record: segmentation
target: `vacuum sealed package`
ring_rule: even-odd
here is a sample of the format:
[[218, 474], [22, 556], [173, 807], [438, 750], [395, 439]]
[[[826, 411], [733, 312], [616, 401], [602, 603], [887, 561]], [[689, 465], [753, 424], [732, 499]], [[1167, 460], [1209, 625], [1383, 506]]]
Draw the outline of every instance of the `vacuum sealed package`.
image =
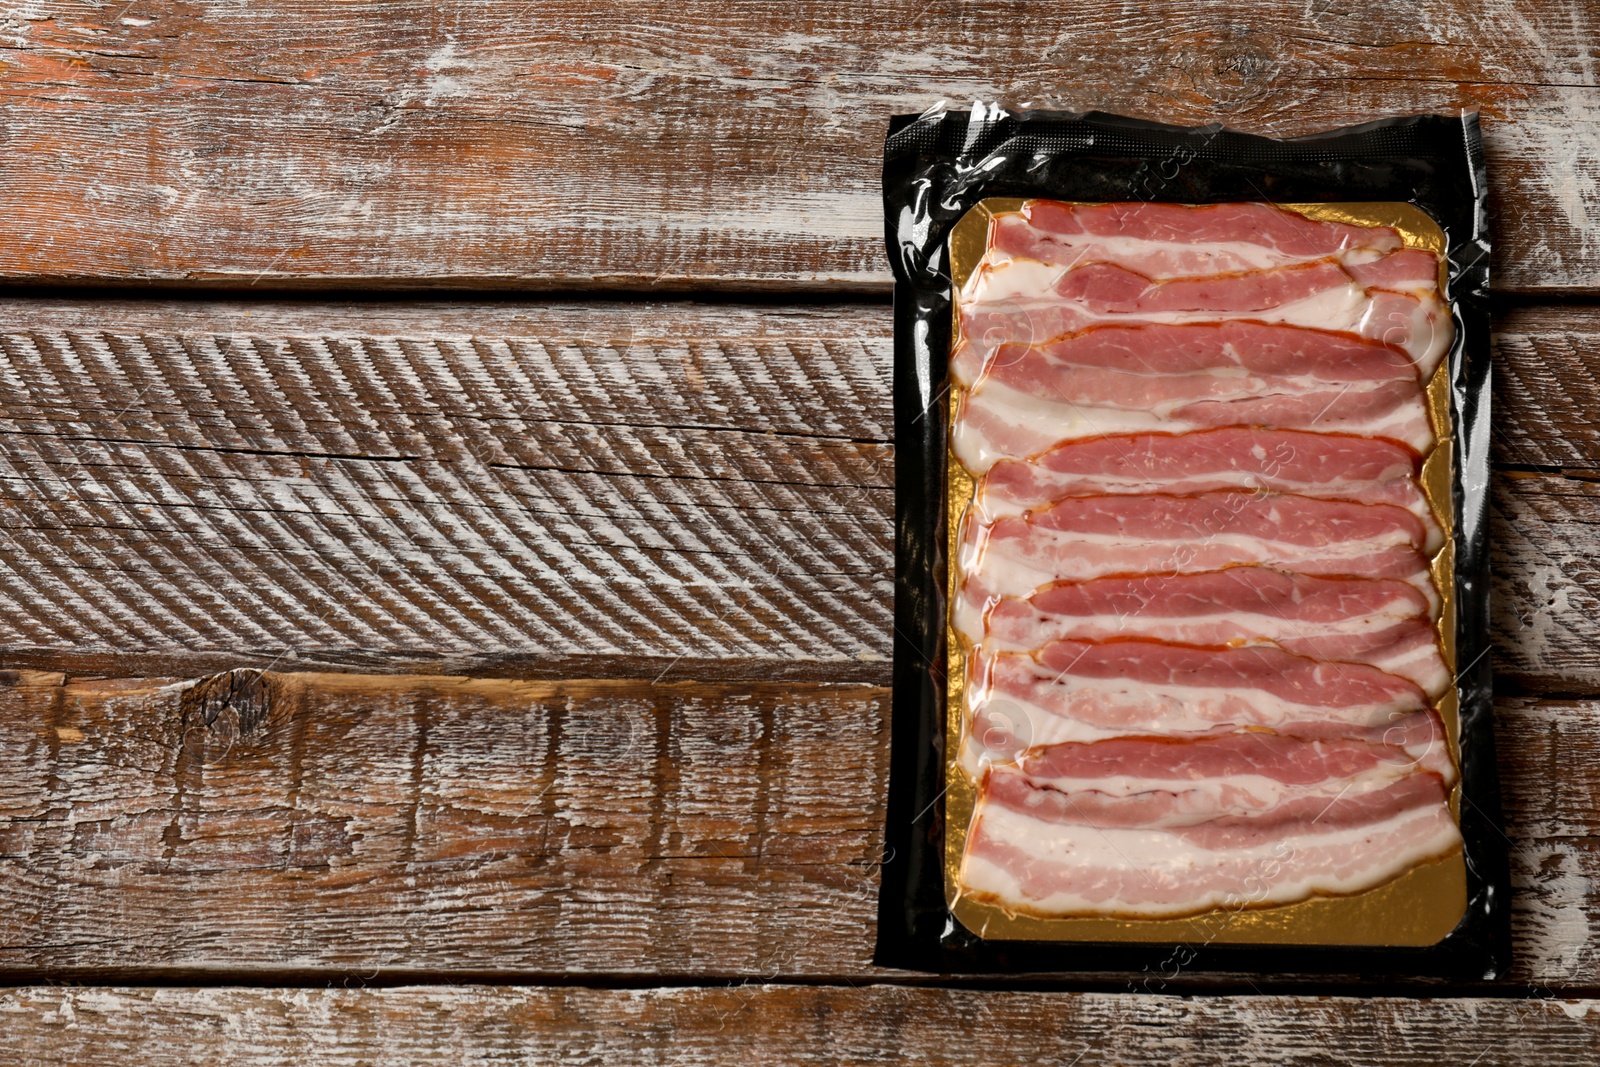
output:
[[1008, 111], [986, 104], [893, 119], [883, 170], [887, 240], [895, 277], [896, 623], [891, 778], [876, 962], [942, 972], [1058, 972], [1155, 967], [1493, 976], [1508, 962], [1508, 880], [1492, 734], [1486, 538], [1489, 352], [1485, 169], [1476, 115], [1405, 117], [1289, 140], [1089, 114]]

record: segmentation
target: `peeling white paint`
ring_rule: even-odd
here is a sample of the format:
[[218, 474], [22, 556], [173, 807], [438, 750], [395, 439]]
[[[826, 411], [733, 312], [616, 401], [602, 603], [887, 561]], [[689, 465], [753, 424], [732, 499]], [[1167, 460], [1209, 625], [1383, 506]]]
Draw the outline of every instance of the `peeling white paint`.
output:
[[1585, 591], [1575, 584], [1560, 561], [1548, 562], [1530, 561], [1521, 576], [1526, 583], [1527, 594], [1505, 603], [1507, 607], [1515, 603], [1528, 609], [1515, 616], [1516, 641], [1522, 651], [1523, 661], [1533, 663], [1552, 662], [1558, 651], [1572, 642], [1569, 622], [1574, 616], [1575, 607], [1572, 597]]
[[1543, 90], [1548, 99], [1516, 115], [1513, 123], [1490, 126], [1488, 137], [1501, 139], [1516, 157], [1534, 164], [1528, 170], [1544, 197], [1557, 207], [1572, 236], [1571, 242], [1542, 239], [1530, 250], [1529, 258], [1540, 257], [1539, 272], [1572, 286], [1600, 287], [1600, 268], [1592, 262], [1600, 257], [1600, 90], [1587, 87], [1555, 85]]
[[1533, 973], [1550, 976], [1548, 980], [1581, 979], [1593, 969], [1592, 954], [1598, 932], [1590, 916], [1598, 888], [1585, 872], [1579, 856], [1544, 842], [1519, 843], [1516, 868], [1529, 873], [1514, 878], [1514, 903], [1526, 913], [1531, 935], [1518, 949], [1528, 960], [1522, 965]]
[[433, 107], [439, 100], [468, 95], [471, 91], [465, 77], [476, 69], [476, 63], [465, 56], [458, 54], [456, 42], [452, 40], [430, 53], [423, 63], [424, 69], [430, 72], [421, 95], [423, 106]]

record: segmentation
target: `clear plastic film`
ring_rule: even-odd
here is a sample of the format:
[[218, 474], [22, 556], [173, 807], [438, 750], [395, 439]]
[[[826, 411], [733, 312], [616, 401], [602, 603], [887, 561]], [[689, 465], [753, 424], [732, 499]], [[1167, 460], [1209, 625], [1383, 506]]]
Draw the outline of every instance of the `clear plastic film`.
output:
[[[886, 234], [896, 275], [897, 577], [894, 747], [877, 961], [885, 965], [948, 971], [1064, 971], [1147, 966], [1182, 949], [1189, 967], [1492, 974], [1505, 966], [1507, 889], [1490, 718], [1484, 536], [1488, 362], [1484, 172], [1475, 116], [1400, 118], [1288, 142], [1097, 115], [1015, 114], [981, 105], [894, 120], [885, 153]], [[1397, 520], [1382, 507], [1350, 508], [1351, 492], [1271, 484], [1247, 470], [1242, 492], [1182, 479], [1129, 498], [1081, 488], [1007, 504], [1017, 485], [1082, 462], [1077, 443], [1137, 450], [1145, 466], [1192, 448], [1312, 451], [1348, 443], [1356, 460], [1415, 455], [1410, 481], [1431, 533], [1414, 592], [1362, 569], [1403, 566], [1389, 549], [1348, 566], [1228, 556], [1234, 533], [1176, 545], [1186, 564], [1106, 558], [1105, 538], [1062, 534], [1098, 507], [1123, 525], [1154, 514], [1171, 537], [1174, 490], [1182, 513], [1223, 501], [1251, 516], [1299, 509], [1341, 523]], [[1276, 708], [1286, 687], [1357, 693], [1293, 726], [1237, 714], [1241, 695], [1226, 688], [1139, 687], [1139, 670], [1235, 670], [1242, 658]], [[1129, 377], [1102, 341], [1127, 337], [1202, 360], [1256, 353], [1207, 376]], [[1212, 616], [1219, 587], [1225, 607], [1244, 595], [1341, 606], [1304, 619]], [[1419, 307], [1435, 316], [1436, 362], [1409, 382], [1383, 359], [1403, 351]], [[1378, 733], [1324, 728], [1375, 685], [1396, 702]], [[1262, 783], [1258, 749], [1280, 763], [1339, 763], [1324, 783]], [[1271, 347], [1308, 329], [1339, 372], [1316, 371]], [[1330, 236], [1374, 245], [1339, 251], [1340, 287], [1314, 276], [1336, 269], [1314, 249], [1289, 246]], [[1209, 392], [1200, 404], [1118, 392], [1121, 380]], [[1158, 718], [1106, 728], [1104, 670], [1112, 672], [1117, 713], [1160, 706]], [[1223, 227], [1202, 245], [1155, 241], [1174, 221]], [[1014, 245], [1039, 238], [1031, 210], [1072, 232], [1042, 253]], [[1399, 747], [1413, 766], [1354, 772], [1347, 761]], [[1031, 692], [1068, 693], [1068, 724], [1029, 705]], [[1409, 651], [1349, 635], [1381, 618]], [[1017, 510], [1020, 515], [984, 519], [983, 494]], [[1204, 314], [1244, 295], [1246, 312]], [[1111, 309], [1110, 318], [1079, 323], [1084, 307]], [[1276, 249], [1260, 233], [1288, 225]], [[1233, 718], [1188, 723], [1220, 707]], [[1418, 602], [1396, 616], [1394, 592]], [[1403, 325], [1371, 328], [1379, 310]], [[1161, 774], [1204, 778], [1173, 786]]]

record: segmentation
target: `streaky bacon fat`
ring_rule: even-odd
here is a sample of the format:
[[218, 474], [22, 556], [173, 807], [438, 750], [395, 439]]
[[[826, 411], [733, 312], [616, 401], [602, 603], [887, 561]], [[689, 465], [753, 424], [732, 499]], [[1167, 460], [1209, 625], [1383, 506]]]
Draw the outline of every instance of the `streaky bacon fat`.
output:
[[1426, 693], [1414, 683], [1365, 664], [1317, 661], [1262, 644], [1227, 648], [1198, 648], [1134, 639], [1094, 643], [1061, 638], [1033, 652], [1006, 652], [978, 646], [969, 650], [963, 694], [966, 731], [959, 759], [975, 775], [986, 761], [1011, 758], [1026, 748], [1127, 736], [1195, 737], [1240, 729], [1266, 729], [1302, 737], [1344, 736], [1367, 737], [1406, 724], [1410, 745], [1434, 746], [1444, 739]]
[[[1109, 825], [1052, 819], [1062, 808], [1072, 811], [1074, 795], [1046, 793], [1030, 806], [1028, 799], [1001, 798], [987, 785], [979, 797], [959, 876], [962, 894], [1019, 913], [1047, 916], [1174, 917], [1218, 909], [1290, 904], [1318, 894], [1345, 895], [1376, 887], [1423, 863], [1443, 857], [1460, 846], [1461, 839], [1437, 778], [1426, 773], [1399, 780], [1382, 793], [1335, 797], [1316, 812], [1321, 797], [1293, 805], [1253, 826], [1251, 817], [1232, 816], [1185, 827], [1117, 826], [1107, 809], [1099, 812]], [[1016, 779], [989, 777], [999, 787]]]
[[[1134, 637], [1193, 646], [1218, 646], [1266, 643], [1313, 660], [1361, 662], [1410, 680], [1436, 699], [1449, 684], [1450, 673], [1438, 648], [1438, 636], [1432, 624], [1433, 603], [1414, 583], [1362, 578], [1322, 578], [1252, 565], [1207, 572], [1108, 577], [1082, 582], [1057, 582], [1039, 589], [1030, 597], [993, 597], [955, 612], [967, 641], [998, 651], [1031, 651], [1055, 640], [1103, 641]], [[982, 596], [981, 582], [969, 581], [962, 586], [962, 596]]]
[[1107, 576], [1190, 574], [1243, 565], [1263, 565], [1310, 575], [1356, 576], [1407, 581], [1428, 600], [1433, 615], [1439, 603], [1422, 550], [1428, 535], [1413, 513], [1391, 505], [1364, 505], [1290, 495], [1219, 491], [1190, 497], [1140, 496], [1066, 498], [1046, 509], [985, 523], [973, 508], [962, 519], [956, 562], [961, 577], [952, 619], [958, 630], [969, 635], [981, 634], [981, 613], [990, 601], [1003, 597], [1025, 598], [1056, 581], [1085, 581]]
[[1408, 509], [1427, 530], [1426, 552], [1433, 553], [1442, 544], [1443, 532], [1417, 482], [1421, 457], [1400, 444], [1378, 439], [1298, 431], [1230, 428], [1176, 435], [1140, 434], [1082, 440], [1063, 444], [1030, 460], [1002, 460], [989, 470], [975, 499], [983, 520], [1023, 513], [1072, 496], [1167, 494], [1187, 495], [1227, 490], [1285, 493], [1371, 505], [1392, 505]]
[[1123, 237], [1178, 245], [1245, 244], [1285, 257], [1314, 258], [1355, 250], [1390, 252], [1401, 247], [1400, 235], [1392, 228], [1363, 226], [1317, 220], [1267, 204], [1250, 202], [1207, 205], [1185, 205], [1150, 202], [1131, 202], [1084, 204], [1045, 200], [1025, 201], [1019, 214], [1039, 233], [1055, 237], [1082, 234]]
[[1103, 326], [1040, 345], [999, 345], [984, 362], [970, 358], [971, 348], [958, 352], [951, 372], [966, 390], [951, 446], [972, 471], [982, 474], [996, 458], [1029, 456], [1064, 441], [1087, 437], [1152, 431], [1172, 433], [1231, 425], [1259, 425], [1389, 437], [1422, 452], [1434, 443], [1421, 380], [1409, 357], [1397, 348], [1346, 334], [1243, 321], [1179, 325]]

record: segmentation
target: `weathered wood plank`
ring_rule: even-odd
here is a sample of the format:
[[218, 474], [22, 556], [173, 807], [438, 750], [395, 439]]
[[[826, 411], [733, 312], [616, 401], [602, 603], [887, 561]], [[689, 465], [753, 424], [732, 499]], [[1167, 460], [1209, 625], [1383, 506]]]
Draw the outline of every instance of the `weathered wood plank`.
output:
[[1558, 3], [1287, 5], [1247, 0], [1220, 7], [1184, 0], [1111, 8], [1082, 0], [1036, 8], [898, 0], [859, 8], [830, 4], [687, 3], [600, 10], [584, 4], [442, 6], [417, 0], [339, 6], [283, 0], [243, 7], [185, 2], [137, 11], [85, 1], [16, 9], [1, 27], [0, 116], [9, 150], [0, 185], [11, 220], [0, 246], [0, 279], [119, 280], [254, 285], [410, 284], [540, 286], [886, 286], [876, 174], [888, 115], [978, 97], [1072, 109], [1104, 108], [1182, 122], [1224, 121], [1254, 131], [1292, 135], [1389, 114], [1482, 107], [1497, 198], [1497, 284], [1520, 290], [1600, 286], [1600, 99], [1591, 47], [1600, 27], [1590, 6]]
[[1600, 408], [1600, 390], [1594, 353], [1600, 350], [1600, 312], [1592, 307], [1518, 308], [1498, 317], [1495, 334], [1493, 460], [1504, 472], [1497, 475], [1490, 509], [1496, 673], [1513, 685], [1581, 692], [1600, 692], [1600, 670], [1593, 654], [1600, 642], [1600, 574], [1593, 563], [1600, 551], [1600, 491], [1595, 472], [1600, 469], [1600, 436], [1593, 413]]
[[1494, 459], [1504, 466], [1600, 470], [1600, 427], [1593, 414], [1600, 409], [1600, 359], [1600, 310], [1581, 306], [1524, 307], [1500, 316], [1494, 334]]
[[1600, 422], [1594, 417], [1600, 406], [1600, 310], [1593, 306], [1570, 305], [1566, 306], [1517, 308], [1499, 316], [1496, 322], [1493, 371], [1495, 383], [1494, 460], [1504, 466], [1575, 469], [1589, 471], [1600, 469]]
[[688, 988], [621, 991], [572, 988], [520, 989], [486, 986], [379, 989], [235, 989], [27, 988], [0, 992], [0, 1056], [36, 1065], [133, 1062], [162, 1067], [190, 1064], [315, 1062], [333, 1067], [371, 1063], [570, 1064], [665, 1062], [684, 1065], [739, 1064], [1042, 1063], [1156, 1065], [1269, 1063], [1309, 1067], [1330, 1063], [1541, 1065], [1590, 1062], [1600, 1054], [1600, 1001], [1361, 998], [1267, 996], [1198, 998], [879, 987], [874, 988], [747, 986], [732, 988]]
[[575, 682], [558, 684], [338, 675], [268, 677], [241, 671], [190, 690], [124, 681], [59, 684], [60, 676], [26, 675], [0, 696], [0, 970], [44, 968], [412, 970], [434, 968], [557, 974], [861, 974], [870, 951], [887, 757], [887, 691], [873, 688]]
[[[165, 656], [186, 672], [247, 663], [386, 668], [546, 670], [607, 656], [644, 675], [725, 673], [744, 661], [835, 679], [885, 677], [889, 627], [892, 482], [883, 309], [821, 312], [710, 308], [485, 309], [479, 332], [467, 333], [456, 310], [449, 331], [407, 329], [431, 320], [426, 309], [387, 309], [388, 331], [347, 333], [319, 307], [275, 319], [265, 332], [151, 331], [133, 322], [98, 330], [44, 328], [13, 306], [0, 317], [0, 645], [15, 656]], [[168, 308], [195, 327], [211, 313]], [[233, 308], [232, 323], [250, 330], [251, 308]]]
[[[130, 976], [362, 975], [386, 980], [445, 972], [538, 979], [556, 976], [859, 979], [890, 976], [871, 967], [888, 742], [888, 690], [866, 687], [493, 681], [447, 678], [239, 673], [188, 685], [16, 673], [0, 691], [0, 972], [22, 981], [47, 975], [104, 981]], [[1500, 746], [1514, 870], [1515, 967], [1503, 985], [1574, 991], [1600, 989], [1600, 727], [1600, 703], [1511, 700], [1500, 706]], [[1215, 978], [1187, 973], [1148, 990], [1214, 988]]]
[[[881, 306], [771, 308], [678, 304], [362, 306], [227, 303], [82, 305], [13, 300], [0, 305], [0, 642], [10, 665], [120, 673], [197, 674], [238, 666], [685, 677], [758, 677], [885, 682], [889, 660], [892, 482], [888, 314]], [[1587, 354], [1600, 339], [1600, 311], [1513, 311], [1502, 322], [1496, 456], [1539, 473], [1501, 475], [1495, 499], [1497, 650], [1508, 684], [1562, 691], [1600, 692], [1600, 575], [1593, 567], [1597, 499], [1592, 487], [1552, 469], [1600, 470], [1600, 438], [1584, 420], [1595, 399]]]
[[1495, 673], [1509, 685], [1550, 691], [1592, 693], [1600, 691], [1600, 662], [1596, 642], [1600, 637], [1600, 511], [1600, 483], [1591, 475], [1577, 479], [1560, 475], [1505, 472], [1496, 475], [1490, 504], [1491, 586]]

